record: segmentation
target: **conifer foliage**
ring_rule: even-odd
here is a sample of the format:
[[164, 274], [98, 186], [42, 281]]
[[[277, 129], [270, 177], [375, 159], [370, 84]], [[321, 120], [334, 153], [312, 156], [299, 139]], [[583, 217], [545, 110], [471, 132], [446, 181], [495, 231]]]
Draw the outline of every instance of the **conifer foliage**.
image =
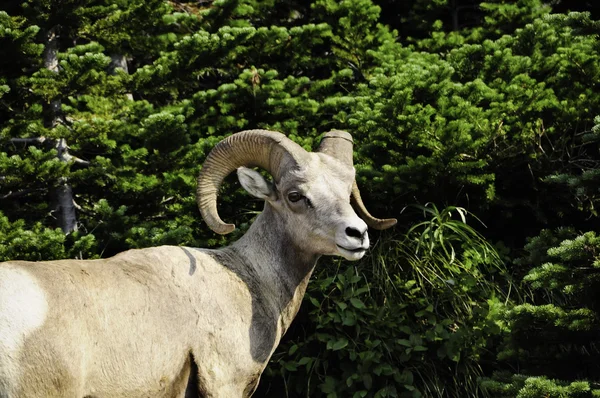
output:
[[537, 397], [541, 396], [572, 397], [590, 397], [600, 395], [600, 386], [597, 382], [600, 378], [600, 301], [598, 296], [600, 289], [600, 239], [595, 232], [577, 233], [570, 229], [559, 229], [555, 231], [545, 230], [526, 245], [527, 257], [520, 259], [520, 265], [530, 269], [522, 280], [531, 290], [528, 302], [509, 309], [502, 315], [508, 331], [503, 347], [497, 358], [508, 368], [516, 370], [516, 374], [506, 371], [498, 371], [493, 379], [485, 380], [482, 384], [485, 389], [500, 397]]
[[[600, 24], [587, 12], [566, 13], [568, 2], [444, 0], [428, 1], [358, 0], [266, 1], [244, 0], [184, 1], [146, 0], [11, 0], [0, 3], [0, 260], [106, 257], [130, 248], [169, 244], [213, 247], [241, 235], [260, 205], [239, 190], [234, 178], [227, 179], [219, 203], [221, 214], [242, 227], [230, 237], [215, 236], [202, 224], [194, 201], [195, 178], [208, 151], [223, 137], [246, 128], [278, 129], [309, 150], [329, 129], [348, 129], [354, 136], [357, 180], [373, 213], [398, 217], [401, 222], [388, 236], [375, 235], [372, 255], [354, 267], [332, 260], [321, 261], [299, 320], [277, 352], [256, 396], [366, 397], [473, 396], [571, 397], [598, 396], [597, 341], [598, 311], [597, 294], [600, 107]], [[573, 10], [586, 11], [587, 1], [573, 1]], [[420, 211], [404, 211], [413, 202]]]

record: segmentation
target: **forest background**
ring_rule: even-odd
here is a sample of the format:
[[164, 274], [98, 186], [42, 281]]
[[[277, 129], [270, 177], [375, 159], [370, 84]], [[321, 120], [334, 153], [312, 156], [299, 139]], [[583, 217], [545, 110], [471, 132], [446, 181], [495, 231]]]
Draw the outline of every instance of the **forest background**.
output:
[[335, 128], [349, 130], [355, 138], [355, 164], [363, 197], [375, 216], [399, 218], [398, 227], [373, 236], [372, 251], [358, 264], [331, 258], [320, 261], [300, 313], [269, 365], [256, 397], [600, 397], [600, 246], [598, 212], [600, 193], [600, 13], [594, 1], [359, 0], [265, 1], [252, 0], [178, 1], [150, 0], [4, 0], [0, 5], [0, 259], [103, 258], [127, 249], [165, 244], [217, 247], [238, 238], [262, 205], [245, 194], [233, 177], [228, 179], [220, 200], [220, 213], [242, 227], [230, 237], [215, 236], [201, 221], [194, 200], [195, 178], [208, 151], [223, 137], [243, 129], [262, 128], [282, 131], [307, 149], [314, 148], [323, 133]]

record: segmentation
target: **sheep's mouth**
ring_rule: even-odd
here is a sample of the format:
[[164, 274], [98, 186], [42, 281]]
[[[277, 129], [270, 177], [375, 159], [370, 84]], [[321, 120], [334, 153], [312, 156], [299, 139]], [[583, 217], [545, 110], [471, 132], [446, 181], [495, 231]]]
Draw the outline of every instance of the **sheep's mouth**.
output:
[[337, 245], [338, 248], [351, 253], [361, 253], [366, 251], [367, 249], [368, 248], [361, 247], [353, 249], [347, 248], [338, 244]]
[[364, 256], [366, 252], [368, 247], [348, 248], [341, 246], [338, 244], [336, 244], [338, 251], [337, 255], [340, 255], [346, 259], [350, 261], [355, 261], [360, 259]]

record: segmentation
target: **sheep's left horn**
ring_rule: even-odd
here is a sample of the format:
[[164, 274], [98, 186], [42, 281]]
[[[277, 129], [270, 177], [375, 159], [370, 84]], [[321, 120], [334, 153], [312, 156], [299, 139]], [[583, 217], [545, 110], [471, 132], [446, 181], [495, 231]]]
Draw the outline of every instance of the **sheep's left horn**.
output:
[[[335, 130], [325, 134], [319, 147], [318, 152], [328, 154], [349, 167], [353, 167], [353, 141], [352, 137], [349, 133], [344, 131]], [[359, 188], [354, 180], [351, 193], [351, 202], [360, 217], [366, 222], [369, 227], [379, 230], [383, 230], [392, 227], [397, 223], [397, 219], [381, 219], [373, 217], [366, 208], [361, 198]]]
[[389, 219], [381, 219], [373, 217], [368, 211], [365, 206], [361, 198], [359, 190], [355, 180], [354, 181], [351, 194], [351, 202], [358, 214], [366, 223], [370, 227], [378, 230], [382, 230], [387, 229], [393, 226], [397, 223], [397, 219], [393, 218]]

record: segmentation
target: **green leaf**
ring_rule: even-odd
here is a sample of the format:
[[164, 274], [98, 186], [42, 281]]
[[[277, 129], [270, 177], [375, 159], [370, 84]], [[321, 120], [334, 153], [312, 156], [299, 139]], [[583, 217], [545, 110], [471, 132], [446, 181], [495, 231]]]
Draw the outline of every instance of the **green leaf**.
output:
[[298, 345], [295, 344], [291, 346], [288, 352], [288, 356], [289, 354], [290, 356], [294, 354], [298, 349]]
[[346, 347], [349, 343], [349, 341], [345, 338], [341, 337], [343, 338], [338, 339], [332, 346], [332, 350], [335, 351], [341, 350], [342, 349]]
[[359, 299], [354, 297], [350, 299], [351, 304], [356, 308], [358, 309], [362, 309], [366, 308], [365, 304]]
[[316, 307], [320, 307], [321, 305], [321, 304], [317, 299], [313, 297], [309, 297], [310, 302]]
[[325, 382], [320, 385], [321, 389], [322, 392], [328, 394], [335, 394], [336, 389], [337, 385], [336, 381], [333, 377], [329, 376], [325, 376]]
[[313, 362], [314, 359], [310, 357], [303, 357], [298, 361], [298, 365], [302, 366]]
[[294, 363], [290, 362], [286, 362], [284, 365], [284, 368], [289, 371], [293, 372], [297, 371], [297, 367], [298, 365]]
[[342, 314], [342, 324], [346, 326], [353, 326], [356, 324], [357, 320], [356, 314], [353, 312], [349, 312], [347, 311]]

